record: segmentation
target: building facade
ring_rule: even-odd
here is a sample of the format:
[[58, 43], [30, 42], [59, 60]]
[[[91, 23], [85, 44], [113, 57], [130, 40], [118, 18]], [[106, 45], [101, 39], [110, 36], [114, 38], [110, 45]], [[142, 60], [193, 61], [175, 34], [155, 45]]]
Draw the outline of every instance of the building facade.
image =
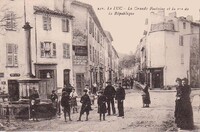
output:
[[141, 61], [140, 66], [142, 70], [142, 73], [144, 77], [144, 81], [149, 83], [150, 87], [155, 88], [161, 88], [165, 86], [169, 86], [174, 85], [177, 77], [182, 78], [188, 78], [192, 87], [199, 87], [199, 59], [198, 61], [199, 55], [199, 23], [192, 20], [192, 16], [182, 17], [177, 17], [175, 12], [171, 13], [167, 16], [165, 15], [164, 11], [161, 11], [157, 13], [151, 13], [150, 18], [145, 20], [146, 27], [144, 36], [141, 40], [139, 46], [140, 44], [140, 55], [141, 55], [140, 59]]
[[[15, 100], [19, 99], [22, 96], [28, 96], [31, 89], [35, 86], [39, 91], [40, 97], [45, 99], [49, 97], [52, 90], [56, 90], [63, 87], [71, 82], [73, 85], [72, 66], [72, 21], [73, 16], [68, 13], [64, 11], [64, 8], [60, 8], [58, 1], [54, 1], [48, 2], [44, 0], [37, 0], [30, 2], [22, 0], [17, 1], [4, 1], [7, 6], [8, 4], [8, 11], [2, 13], [8, 18], [5, 22], [6, 26], [4, 28], [4, 35], [0, 35], [1, 46], [0, 50], [0, 75], [1, 73], [0, 82], [1, 92], [8, 93]], [[36, 78], [39, 80], [39, 86], [30, 85], [19, 85], [19, 80], [23, 79], [28, 77], [30, 80]], [[25, 25], [30, 25], [30, 32], [27, 34]], [[27, 48], [27, 40], [29, 44]]]

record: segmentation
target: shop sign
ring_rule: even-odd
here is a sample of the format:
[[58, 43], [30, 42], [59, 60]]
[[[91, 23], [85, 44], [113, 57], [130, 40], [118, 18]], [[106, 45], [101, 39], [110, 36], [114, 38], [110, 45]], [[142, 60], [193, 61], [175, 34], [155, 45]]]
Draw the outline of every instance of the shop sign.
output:
[[11, 73], [10, 76], [13, 77], [19, 77], [21, 75], [18, 73]]

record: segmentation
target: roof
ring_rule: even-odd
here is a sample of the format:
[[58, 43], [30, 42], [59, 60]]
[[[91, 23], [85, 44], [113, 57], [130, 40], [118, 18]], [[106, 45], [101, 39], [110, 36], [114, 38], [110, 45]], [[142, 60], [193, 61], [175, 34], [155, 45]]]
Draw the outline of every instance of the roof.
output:
[[67, 17], [71, 18], [75, 17], [70, 14], [71, 13], [66, 13], [56, 10], [52, 10], [46, 7], [41, 6], [43, 7], [35, 6], [32, 8], [36, 11], [34, 12], [35, 14], [39, 13], [43, 13], [50, 14], [54, 15]]
[[114, 41], [113, 40], [111, 33], [109, 31], [105, 31], [104, 29], [105, 35], [106, 33], [107, 39], [108, 37], [110, 41]]
[[77, 5], [82, 7], [87, 8], [88, 11], [92, 17], [96, 24], [99, 28], [100, 31], [105, 38], [106, 36], [106, 35], [104, 31], [98, 18], [93, 8], [90, 4], [88, 4], [78, 1], [73, 1], [72, 4]]

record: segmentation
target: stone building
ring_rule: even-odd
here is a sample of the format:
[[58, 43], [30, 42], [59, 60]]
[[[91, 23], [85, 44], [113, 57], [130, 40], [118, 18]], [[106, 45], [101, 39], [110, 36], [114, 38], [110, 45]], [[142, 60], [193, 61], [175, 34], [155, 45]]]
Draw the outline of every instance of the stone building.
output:
[[167, 17], [163, 11], [159, 11], [158, 13], [151, 13], [150, 18], [145, 20], [146, 27], [144, 36], [141, 40], [140, 44], [140, 56], [142, 73], [145, 78], [145, 82], [146, 80], [152, 88], [161, 88], [165, 86], [169, 86], [174, 85], [177, 77], [184, 78], [184, 77], [188, 78], [192, 87], [199, 87], [199, 23], [192, 20], [192, 16], [182, 17], [177, 17], [176, 12], [170, 13]]
[[[63, 6], [60, 6], [60, 3], [56, 0], [54, 1], [36, 0], [30, 2], [26, 0], [13, 0], [15, 1], [7, 0], [1, 1], [1, 6], [7, 5], [9, 10], [0, 13], [7, 18], [5, 22], [5, 27], [3, 27], [3, 35], [0, 35], [0, 92], [8, 93], [12, 100], [17, 100], [22, 97], [26, 97], [30, 95], [30, 90], [34, 87], [39, 90], [40, 97], [45, 99], [49, 97], [53, 89], [56, 90], [60, 88], [63, 88], [65, 84], [72, 83], [73, 85], [72, 70], [72, 25], [71, 21], [73, 16], [66, 12]], [[39, 80], [39, 85], [35, 84], [30, 80]], [[28, 81], [29, 85], [25, 84], [22, 80]], [[29, 25], [29, 32], [25, 31]]]

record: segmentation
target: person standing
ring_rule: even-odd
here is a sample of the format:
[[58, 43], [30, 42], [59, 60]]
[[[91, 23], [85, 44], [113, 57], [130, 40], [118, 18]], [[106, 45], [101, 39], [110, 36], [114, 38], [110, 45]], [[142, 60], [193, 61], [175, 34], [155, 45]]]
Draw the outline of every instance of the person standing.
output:
[[57, 105], [58, 97], [56, 93], [55, 94], [55, 90], [52, 90], [52, 95], [51, 93], [50, 98], [51, 100], [53, 105], [56, 109], [57, 111]]
[[180, 116], [181, 108], [181, 99], [180, 101], [181, 96], [182, 92], [181, 94], [182, 86], [182, 80], [179, 78], [176, 79], [177, 87], [176, 85], [176, 90], [177, 94], [176, 92], [175, 108], [174, 116], [175, 118], [175, 122], [177, 125], [178, 128], [180, 124], [180, 118], [181, 120]]
[[102, 114], [103, 116], [103, 120], [105, 120], [105, 113], [107, 112], [106, 105], [106, 97], [107, 96], [103, 95], [103, 91], [101, 89], [98, 93], [98, 97], [97, 101], [98, 107], [98, 111], [100, 118], [100, 122], [101, 120]]
[[77, 114], [78, 113], [77, 102], [76, 98], [78, 97], [77, 92], [76, 94], [75, 88], [72, 88], [72, 92], [70, 93], [71, 101], [71, 107], [73, 111], [74, 114], [76, 110]]
[[104, 91], [104, 95], [105, 95], [107, 100], [108, 114], [109, 116], [111, 114], [110, 105], [112, 106], [112, 110], [113, 114], [117, 114], [116, 113], [114, 102], [114, 98], [116, 93], [115, 88], [111, 85], [111, 81], [109, 81], [108, 80], [107, 85]]
[[150, 95], [148, 90], [149, 88], [147, 83], [145, 81], [144, 85], [142, 97], [143, 101], [143, 107], [149, 107], [150, 102], [151, 103], [150, 99]]
[[132, 76], [130, 79], [131, 90], [132, 88], [133, 90], [133, 87], [134, 81]]
[[116, 91], [116, 95], [115, 99], [117, 100], [118, 112], [119, 113], [118, 117], [124, 117], [124, 107], [123, 102], [125, 99], [125, 91], [123, 87], [120, 85], [122, 85], [120, 81], [118, 84], [118, 87]]
[[189, 79], [186, 78], [182, 79], [182, 86], [180, 92], [180, 105], [177, 105], [180, 107], [178, 112], [177, 116], [179, 116], [178, 120], [176, 121], [177, 125], [180, 129], [191, 130], [194, 128], [193, 115], [192, 105], [190, 99], [191, 88], [190, 87], [188, 84], [188, 80]]
[[86, 89], [84, 89], [84, 94], [81, 98], [80, 102], [82, 103], [80, 114], [79, 119], [76, 121], [81, 121], [81, 117], [85, 112], [86, 114], [86, 121], [88, 121], [89, 112], [91, 109], [91, 101], [87, 93], [89, 91]]
[[64, 116], [65, 122], [67, 122], [66, 119], [66, 115], [68, 112], [69, 120], [69, 121], [73, 121], [71, 120], [70, 111], [70, 97], [68, 92], [64, 91], [62, 94], [61, 102], [61, 106], [63, 107]]

